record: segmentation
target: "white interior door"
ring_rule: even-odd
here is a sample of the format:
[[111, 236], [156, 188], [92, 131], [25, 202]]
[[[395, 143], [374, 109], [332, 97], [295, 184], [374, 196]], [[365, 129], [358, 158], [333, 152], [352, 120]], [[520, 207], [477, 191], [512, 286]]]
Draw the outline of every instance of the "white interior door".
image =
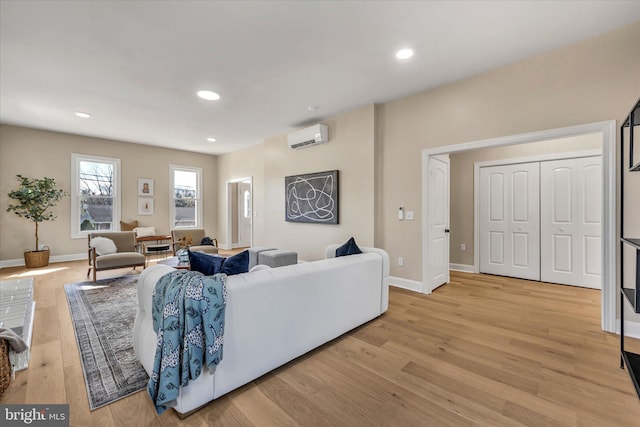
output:
[[[253, 215], [252, 210], [252, 177], [245, 177], [227, 181], [227, 195], [226, 236], [223, 244], [220, 240], [221, 247], [228, 250], [238, 247], [245, 247], [253, 245], [252, 238], [252, 219]], [[239, 190], [244, 186], [249, 188], [249, 206], [246, 206], [242, 200], [244, 191]], [[249, 213], [249, 219], [245, 216]]]
[[573, 285], [597, 289], [601, 289], [601, 219], [602, 169], [600, 156], [580, 158], [541, 162], [541, 281]]
[[480, 272], [534, 280], [540, 280], [540, 228], [539, 205], [539, 162], [487, 167], [480, 168], [479, 226], [480, 230]]
[[449, 282], [449, 167], [450, 163], [448, 155], [444, 156], [434, 156], [429, 158], [428, 167], [428, 180], [429, 184], [428, 197], [429, 210], [428, 214], [429, 240], [429, 259], [427, 260], [429, 267], [429, 283], [431, 290]]
[[237, 243], [238, 247], [247, 247], [251, 246], [251, 228], [252, 214], [251, 199], [252, 201], [251, 192], [251, 184], [248, 182], [239, 182], [237, 186], [238, 190], [237, 201], [238, 199], [238, 207], [237, 212], [238, 216], [237, 220], [238, 228], [238, 241]]

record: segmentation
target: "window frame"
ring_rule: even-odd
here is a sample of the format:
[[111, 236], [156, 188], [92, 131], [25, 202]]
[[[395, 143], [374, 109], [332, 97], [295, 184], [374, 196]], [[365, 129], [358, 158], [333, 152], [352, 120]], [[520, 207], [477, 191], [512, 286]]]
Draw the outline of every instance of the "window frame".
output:
[[[169, 209], [170, 213], [169, 224], [169, 230], [180, 229], [193, 229], [204, 228], [203, 221], [203, 200], [202, 181], [203, 168], [198, 167], [170, 164], [169, 167], [170, 171], [169, 200], [170, 204]], [[196, 172], [196, 195], [194, 199], [196, 202], [196, 211], [195, 226], [175, 226], [176, 219], [175, 200], [175, 171]]]
[[110, 164], [113, 168], [113, 214], [112, 218], [113, 222], [112, 231], [120, 231], [121, 207], [121, 160], [118, 158], [71, 153], [71, 191], [70, 200], [71, 198], [70, 213], [71, 219], [70, 223], [72, 239], [86, 239], [88, 234], [92, 231], [84, 231], [80, 229], [80, 217], [75, 209], [79, 204], [80, 196], [80, 162], [85, 161]]

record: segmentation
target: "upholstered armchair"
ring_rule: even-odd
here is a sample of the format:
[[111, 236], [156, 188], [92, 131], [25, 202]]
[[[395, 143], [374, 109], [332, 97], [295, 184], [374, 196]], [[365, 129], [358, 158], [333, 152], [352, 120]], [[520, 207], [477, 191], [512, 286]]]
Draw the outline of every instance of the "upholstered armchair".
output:
[[179, 249], [188, 247], [191, 251], [203, 252], [211, 254], [218, 254], [218, 247], [217, 239], [213, 238], [212, 240], [215, 245], [202, 245], [201, 243], [204, 238], [207, 237], [204, 229], [177, 229], [171, 231], [173, 247], [173, 254], [176, 255], [176, 253]]
[[97, 271], [121, 268], [131, 267], [135, 268], [139, 266], [145, 267], [146, 263], [146, 259], [144, 255], [137, 251], [135, 235], [134, 231], [122, 231], [118, 232], [97, 232], [88, 234], [88, 249], [89, 269], [87, 275], [93, 270], [93, 282], [96, 282], [96, 275]]

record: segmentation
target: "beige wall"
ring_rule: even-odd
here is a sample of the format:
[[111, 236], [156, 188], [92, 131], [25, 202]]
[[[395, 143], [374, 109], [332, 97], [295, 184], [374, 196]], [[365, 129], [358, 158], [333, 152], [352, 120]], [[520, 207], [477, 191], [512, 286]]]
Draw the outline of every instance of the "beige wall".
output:
[[[547, 154], [575, 152], [593, 149], [601, 149], [601, 134], [593, 134], [511, 146], [466, 151], [450, 155], [450, 230], [450, 263], [473, 265], [474, 258], [474, 163], [495, 160], [534, 156]], [[461, 242], [466, 244], [466, 251], [461, 251], [460, 246]]]
[[[254, 208], [258, 208], [257, 217], [264, 220], [254, 222], [254, 246], [270, 246], [297, 251], [300, 259], [311, 260], [323, 258], [325, 246], [331, 243], [343, 242], [353, 235], [362, 246], [372, 246], [374, 241], [374, 105], [369, 105], [338, 117], [322, 121], [329, 127], [329, 143], [298, 150], [290, 150], [285, 134], [267, 139], [263, 145], [263, 165], [256, 164], [255, 156], [258, 149], [252, 148], [220, 156], [219, 163], [221, 190], [227, 180], [244, 176], [255, 176], [264, 171], [264, 179], [253, 180]], [[339, 225], [293, 223], [285, 221], [285, 195], [284, 176], [324, 171], [339, 169]], [[249, 165], [241, 165], [243, 157]], [[256, 199], [265, 201], [256, 203]]]
[[[5, 211], [10, 200], [7, 195], [16, 185], [15, 175], [20, 174], [32, 177], [50, 177], [55, 179], [59, 187], [69, 192], [71, 187], [71, 153], [103, 156], [121, 159], [122, 221], [138, 220], [140, 225], [156, 227], [159, 232], [168, 233], [170, 229], [169, 218], [169, 164], [199, 167], [203, 168], [203, 202], [204, 226], [210, 236], [215, 236], [217, 229], [216, 219], [217, 205], [215, 194], [217, 186], [217, 158], [213, 156], [109, 140], [32, 129], [0, 124], [0, 218], [0, 261], [21, 260], [24, 249], [34, 249], [33, 223]], [[40, 223], [40, 243], [50, 246], [52, 256], [86, 254], [87, 243], [85, 239], [71, 239], [70, 222], [70, 197], [65, 197], [55, 208], [57, 220]], [[154, 215], [140, 217], [137, 213], [137, 178], [154, 178]]]
[[227, 190], [228, 182], [248, 177], [252, 178], [253, 236], [253, 246], [257, 246], [260, 242], [264, 242], [265, 218], [265, 204], [264, 193], [265, 183], [264, 174], [265, 164], [264, 160], [265, 154], [265, 145], [262, 144], [223, 155], [218, 157], [218, 181], [217, 196], [218, 204], [217, 227], [219, 244], [225, 247], [231, 247], [232, 241], [232, 236], [227, 236], [227, 222], [228, 218], [227, 205]]
[[416, 218], [421, 218], [421, 153], [423, 149], [614, 119], [620, 121], [625, 117], [640, 93], [640, 50], [637, 43], [640, 38], [640, 22], [622, 29], [466, 79], [379, 106], [378, 136], [380, 140], [382, 159], [381, 164], [382, 184], [378, 190], [380, 200], [376, 213], [382, 226], [375, 244], [387, 250], [392, 261], [403, 255], [405, 262], [403, 268], [392, 262], [391, 275], [418, 281], [422, 281], [421, 236], [421, 221], [397, 221], [397, 206], [416, 211]]

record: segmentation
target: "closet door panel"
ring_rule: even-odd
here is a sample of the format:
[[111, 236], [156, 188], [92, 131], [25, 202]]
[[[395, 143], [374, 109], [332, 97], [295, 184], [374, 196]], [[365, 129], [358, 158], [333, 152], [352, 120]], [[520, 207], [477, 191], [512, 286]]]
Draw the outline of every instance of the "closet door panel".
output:
[[480, 271], [484, 273], [495, 274], [534, 280], [539, 280], [540, 274], [539, 253], [540, 249], [539, 234], [539, 163], [525, 163], [512, 165], [484, 167], [480, 168], [480, 213], [479, 217], [480, 227]]
[[541, 163], [541, 280], [548, 282], [595, 288], [600, 288], [601, 256], [601, 157], [594, 157], [548, 161]]

